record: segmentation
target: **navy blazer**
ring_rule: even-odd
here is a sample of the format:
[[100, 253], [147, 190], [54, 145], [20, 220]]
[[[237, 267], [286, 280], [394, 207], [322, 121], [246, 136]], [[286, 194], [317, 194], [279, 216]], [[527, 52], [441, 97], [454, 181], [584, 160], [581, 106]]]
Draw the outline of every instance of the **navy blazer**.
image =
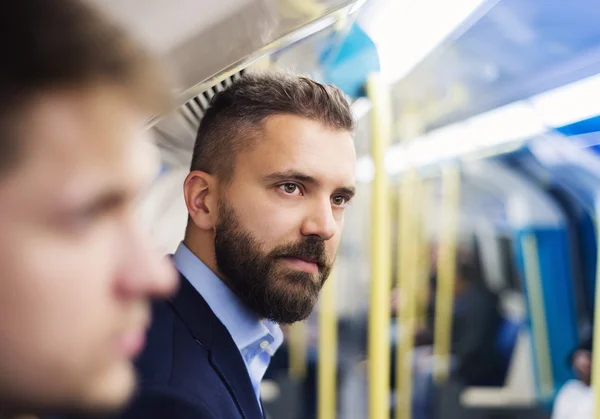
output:
[[153, 321], [149, 331], [147, 345], [136, 362], [139, 381], [138, 391], [130, 405], [119, 418], [124, 419], [264, 419], [245, 364], [240, 352], [226, 328], [216, 316], [203, 298], [182, 275], [180, 289], [171, 301], [155, 303], [153, 307]]

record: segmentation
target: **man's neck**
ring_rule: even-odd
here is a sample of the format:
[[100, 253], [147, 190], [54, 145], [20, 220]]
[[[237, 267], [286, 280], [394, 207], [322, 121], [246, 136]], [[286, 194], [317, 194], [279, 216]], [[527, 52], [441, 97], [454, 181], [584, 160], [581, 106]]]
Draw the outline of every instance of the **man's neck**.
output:
[[[221, 273], [217, 267], [216, 259], [214, 249], [214, 236], [209, 238], [200, 239], [191, 234], [187, 234], [183, 241], [183, 244], [203, 263], [232, 291], [237, 294], [235, 287], [233, 287], [230, 281]], [[260, 318], [261, 321], [265, 319]]]
[[197, 238], [192, 235], [187, 235], [183, 241], [184, 245], [203, 263], [224, 283], [233, 291], [235, 291], [228, 280], [222, 275], [217, 266], [214, 248], [214, 237], [202, 239]]
[[220, 277], [217, 266], [214, 248], [214, 237], [203, 237], [208, 235], [208, 233], [198, 234], [191, 234], [187, 233], [183, 241], [184, 245], [201, 261], [212, 271]]

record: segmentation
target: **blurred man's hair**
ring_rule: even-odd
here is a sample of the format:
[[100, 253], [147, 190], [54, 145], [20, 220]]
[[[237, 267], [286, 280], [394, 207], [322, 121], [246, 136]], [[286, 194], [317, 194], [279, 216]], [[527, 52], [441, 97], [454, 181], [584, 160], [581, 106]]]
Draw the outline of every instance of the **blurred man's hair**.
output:
[[331, 85], [324, 85], [309, 78], [284, 72], [265, 72], [256, 74], [247, 73], [232, 85], [212, 98], [211, 105], [201, 121], [196, 140], [192, 159], [191, 170], [199, 170], [215, 175], [226, 182], [231, 179], [234, 171], [235, 158], [238, 153], [250, 149], [259, 136], [262, 122], [269, 117], [277, 115], [295, 115], [319, 122], [331, 129], [343, 131], [353, 131], [355, 123], [350, 107], [341, 90]]
[[122, 88], [132, 102], [150, 115], [163, 111], [169, 102], [168, 92], [160, 71], [149, 55], [117, 25], [84, 0], [19, 0], [0, 2], [0, 37], [2, 61], [0, 68], [0, 173], [15, 164], [23, 147], [24, 139], [15, 134], [15, 123], [27, 110], [28, 105], [43, 94], [57, 91], [82, 90], [96, 86], [114, 86]]

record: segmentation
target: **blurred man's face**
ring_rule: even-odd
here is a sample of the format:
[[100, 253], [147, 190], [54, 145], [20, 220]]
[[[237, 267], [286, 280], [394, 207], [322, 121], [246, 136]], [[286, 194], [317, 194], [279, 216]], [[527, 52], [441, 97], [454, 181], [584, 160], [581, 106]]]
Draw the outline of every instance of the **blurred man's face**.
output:
[[152, 296], [167, 296], [177, 284], [170, 266], [151, 250], [148, 242], [136, 225], [133, 209], [136, 196], [156, 170], [155, 159], [142, 137], [141, 116], [117, 89], [105, 87], [76, 92], [49, 93], [31, 102], [20, 121], [18, 134], [24, 145], [23, 154], [14, 167], [0, 175], [0, 333], [0, 405], [16, 410], [89, 409], [105, 410], [120, 407], [132, 393], [135, 380], [131, 360], [142, 349], [149, 318], [148, 298]]
[[317, 300], [319, 292], [331, 269], [341, 237], [345, 209], [354, 194], [355, 182], [355, 150], [350, 132], [331, 129], [318, 122], [292, 115], [281, 115], [268, 118], [256, 146], [238, 155], [234, 176], [220, 200], [218, 210], [218, 220], [215, 230], [215, 253], [218, 269], [241, 299], [260, 316], [281, 323], [291, 323], [307, 318]]

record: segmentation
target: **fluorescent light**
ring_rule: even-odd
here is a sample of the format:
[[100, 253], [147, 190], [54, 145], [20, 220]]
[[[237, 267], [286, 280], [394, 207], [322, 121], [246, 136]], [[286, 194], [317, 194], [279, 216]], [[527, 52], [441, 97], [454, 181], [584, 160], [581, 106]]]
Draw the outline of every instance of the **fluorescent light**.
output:
[[598, 99], [600, 96], [600, 74], [592, 76], [553, 90], [538, 95], [531, 98], [530, 102], [540, 118], [549, 126], [554, 127], [559, 127], [600, 115], [600, 102]]
[[[598, 74], [550, 91], [540, 94], [529, 99], [516, 102], [473, 117], [469, 119], [437, 129], [411, 141], [410, 145], [394, 145], [388, 150], [385, 160], [386, 170], [392, 175], [404, 172], [409, 166], [420, 167], [460, 157], [489, 154], [491, 150], [509, 150], [517, 143], [543, 134], [553, 129], [600, 115], [600, 74]], [[357, 172], [357, 179], [366, 182], [371, 181], [374, 171], [373, 164], [368, 156], [360, 160], [360, 173]]]
[[411, 165], [418, 167], [481, 151], [500, 145], [542, 134], [546, 129], [530, 106], [524, 102], [516, 102], [511, 104], [452, 125], [435, 130], [420, 138], [415, 139], [408, 147], [398, 145], [396, 150], [390, 150], [388, 154], [395, 155], [400, 163], [392, 167], [390, 173], [400, 173], [408, 164], [398, 157], [403, 154]]
[[465, 21], [482, 4], [484, 0], [464, 0], [456, 1], [434, 0], [379, 0], [372, 13], [366, 13], [365, 19], [359, 19], [360, 24], [376, 45], [379, 54], [382, 74], [391, 84], [400, 80]]
[[[484, 153], [492, 148], [503, 147], [512, 143], [545, 133], [546, 128], [530, 105], [522, 100], [511, 104], [451, 125], [432, 131], [412, 141], [409, 145], [399, 144], [390, 147], [385, 156], [385, 163], [386, 171], [391, 175], [398, 174], [410, 167], [421, 167], [475, 153]], [[371, 180], [374, 172], [373, 162], [367, 157], [359, 160], [359, 167], [357, 171], [357, 179], [362, 182], [367, 182]]]
[[541, 134], [547, 130], [545, 125], [541, 120], [531, 105], [523, 101], [519, 101], [473, 117], [465, 121], [468, 126], [468, 135], [474, 138], [468, 138], [479, 146], [490, 146], [530, 137]]

